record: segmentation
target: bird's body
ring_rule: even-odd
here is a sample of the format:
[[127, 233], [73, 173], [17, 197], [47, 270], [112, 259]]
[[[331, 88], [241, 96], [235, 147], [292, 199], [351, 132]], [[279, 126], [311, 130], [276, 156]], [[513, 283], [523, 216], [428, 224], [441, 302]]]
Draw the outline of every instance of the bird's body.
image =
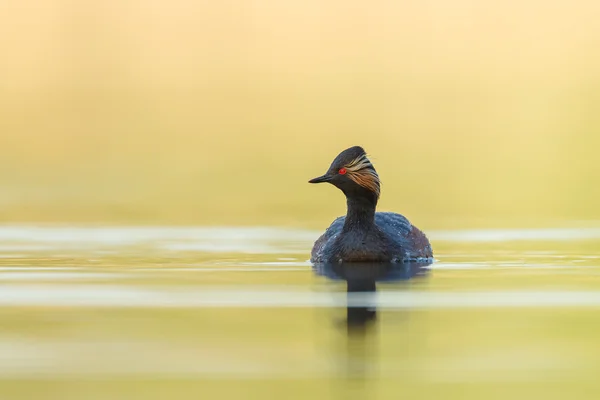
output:
[[334, 161], [326, 174], [309, 182], [313, 183], [328, 182], [333, 184], [345, 193], [347, 201], [347, 215], [336, 219], [325, 232], [316, 241], [311, 252], [311, 263], [345, 262], [398, 262], [431, 261], [433, 254], [431, 246], [426, 236], [402, 215], [389, 212], [375, 212], [380, 190], [380, 182], [377, 173], [361, 147], [355, 146], [342, 152]]
[[324, 262], [354, 261], [371, 262], [394, 262], [425, 261], [430, 260], [433, 256], [431, 245], [424, 233], [414, 226], [402, 215], [390, 212], [375, 212], [375, 228], [354, 233], [342, 234], [344, 224], [346, 216], [336, 218], [329, 227], [315, 242], [311, 252], [311, 262], [315, 263]]

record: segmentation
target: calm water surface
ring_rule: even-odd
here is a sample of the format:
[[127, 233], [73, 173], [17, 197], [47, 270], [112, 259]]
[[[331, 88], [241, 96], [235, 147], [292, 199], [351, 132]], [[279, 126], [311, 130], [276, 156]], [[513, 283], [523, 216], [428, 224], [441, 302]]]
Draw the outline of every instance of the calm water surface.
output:
[[[600, 394], [600, 247], [600, 228], [520, 230], [428, 231], [438, 259], [426, 273], [404, 281], [379, 283], [376, 296], [347, 295], [345, 283], [314, 274], [308, 259], [310, 247], [320, 232], [270, 228], [71, 227], [2, 226], [0, 230], [0, 399], [152, 399], [191, 398], [222, 399], [263, 398], [318, 399], [410, 399], [598, 398]], [[344, 325], [347, 302], [377, 308], [377, 319], [362, 332], [350, 334]]]

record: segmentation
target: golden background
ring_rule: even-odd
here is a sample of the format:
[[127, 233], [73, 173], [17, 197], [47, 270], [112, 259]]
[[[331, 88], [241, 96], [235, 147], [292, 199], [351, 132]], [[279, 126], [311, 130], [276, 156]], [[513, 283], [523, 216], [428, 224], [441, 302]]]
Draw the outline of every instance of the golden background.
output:
[[425, 229], [462, 226], [515, 226], [561, 225], [598, 218], [600, 164], [596, 155], [600, 139], [600, 3], [593, 1], [527, 1], [481, 2], [476, 0], [401, 2], [315, 1], [61, 1], [25, 0], [0, 3], [0, 222], [76, 222], [146, 224], [288, 225], [321, 227], [345, 211], [342, 195], [333, 188], [308, 185], [307, 180], [324, 172], [340, 150], [360, 144], [370, 153], [383, 182], [380, 209], [399, 211]]

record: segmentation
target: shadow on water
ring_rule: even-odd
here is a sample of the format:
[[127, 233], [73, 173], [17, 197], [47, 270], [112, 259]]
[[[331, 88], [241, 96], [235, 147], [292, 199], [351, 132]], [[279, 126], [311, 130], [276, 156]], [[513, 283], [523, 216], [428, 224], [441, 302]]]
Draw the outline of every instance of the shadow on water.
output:
[[352, 379], [348, 383], [351, 387], [345, 388], [351, 392], [353, 398], [362, 398], [361, 393], [368, 394], [367, 380], [378, 360], [377, 337], [376, 333], [378, 325], [377, 304], [377, 285], [395, 283], [398, 290], [406, 288], [403, 284], [415, 278], [428, 276], [430, 262], [408, 262], [406, 263], [357, 263], [317, 264], [313, 265], [313, 272], [334, 281], [346, 282], [347, 299], [346, 308], [346, 317], [341, 325], [345, 331], [346, 341], [346, 347], [343, 368], [348, 379]]

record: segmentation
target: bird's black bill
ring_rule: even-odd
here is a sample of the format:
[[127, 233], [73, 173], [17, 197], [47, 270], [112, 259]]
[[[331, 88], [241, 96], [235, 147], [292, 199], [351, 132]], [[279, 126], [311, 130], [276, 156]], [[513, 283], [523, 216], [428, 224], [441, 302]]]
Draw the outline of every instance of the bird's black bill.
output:
[[322, 175], [324, 176], [319, 177], [309, 180], [309, 183], [318, 183], [329, 182], [331, 179], [331, 177], [326, 175]]

